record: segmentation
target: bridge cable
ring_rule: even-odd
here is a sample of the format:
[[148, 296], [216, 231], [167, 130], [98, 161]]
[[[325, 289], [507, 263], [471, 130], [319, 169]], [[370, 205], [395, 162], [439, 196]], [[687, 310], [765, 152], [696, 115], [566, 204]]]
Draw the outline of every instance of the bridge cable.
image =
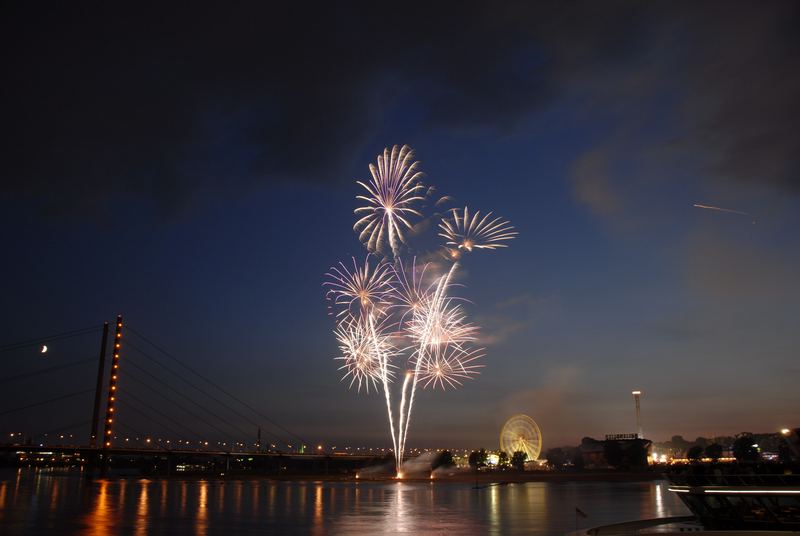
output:
[[79, 423], [75, 423], [44, 432], [32, 437], [42, 437], [47, 436], [50, 434], [57, 434], [60, 432], [81, 427], [83, 426], [87, 426], [91, 423], [90, 419]]
[[0, 345], [0, 352], [10, 351], [36, 345], [45, 342], [50, 342], [92, 333], [101, 331], [102, 327], [95, 326], [91, 327], [83, 328], [37, 338], [10, 344]]
[[77, 396], [88, 393], [94, 392], [96, 390], [93, 388], [85, 390], [76, 392], [64, 395], [47, 400], [12, 409], [0, 412], [0, 416], [24, 410], [58, 401]]
[[97, 356], [85, 359], [71, 362], [64, 364], [58, 364], [42, 369], [36, 371], [23, 373], [12, 376], [8, 376], [0, 379], [0, 383], [3, 383], [35, 376], [46, 373], [92, 362], [97, 362]]
[[[258, 426], [258, 424], [240, 413], [229, 405], [212, 395], [202, 388], [196, 385], [175, 371], [133, 344], [129, 342], [124, 343], [146, 358], [152, 361], [173, 374], [191, 387], [228, 409], [254, 426]], [[235, 428], [246, 437], [251, 436], [236, 425], [229, 423], [231, 427]], [[225, 421], [225, 419], [207, 409], [205, 411], [219, 419]]]
[[195, 370], [176, 357], [165, 350], [129, 326], [126, 326], [126, 329], [152, 346], [166, 356], [175, 361], [194, 374], [207, 382], [231, 398], [274, 426], [298, 440], [303, 444], [308, 444], [305, 440], [284, 427], [239, 398], [234, 395], [216, 383]]
[[[144, 401], [126, 389], [125, 396], [133, 398], [137, 403], [142, 405], [147, 409], [169, 421], [181, 428], [187, 431], [190, 435], [194, 435], [197, 439], [202, 439], [202, 437], [182, 423], [167, 415], [162, 412]], [[123, 399], [123, 403], [127, 401], [127, 399]]]
[[[117, 423], [119, 427], [124, 428], [143, 438], [147, 438], [147, 434], [143, 434], [143, 433], [127, 425], [121, 423]], [[157, 443], [156, 442], [156, 447], [160, 448], [165, 451], [169, 452], [169, 450]]]
[[172, 434], [175, 438], [180, 438], [182, 435], [172, 428], [157, 419], [150, 414], [145, 411], [140, 409], [134, 404], [129, 400], [120, 400], [122, 406], [135, 412], [143, 416], [149, 420], [157, 424], [165, 429], [168, 433]]
[[[221, 429], [201, 416], [192, 411], [179, 403], [168, 397], [162, 392], [156, 389], [146, 382], [128, 372], [125, 378], [130, 378], [139, 383], [154, 393], [160, 396], [172, 405], [179, 408], [192, 417], [204, 423], [218, 432], [222, 434], [223, 438], [228, 438], [231, 434]], [[155, 376], [140, 367], [131, 361], [128, 361], [133, 367], [148, 375], [155, 381], [160, 383], [172, 391], [180, 395], [207, 412], [204, 408], [191, 399], [179, 392], [173, 389], [167, 384]]]

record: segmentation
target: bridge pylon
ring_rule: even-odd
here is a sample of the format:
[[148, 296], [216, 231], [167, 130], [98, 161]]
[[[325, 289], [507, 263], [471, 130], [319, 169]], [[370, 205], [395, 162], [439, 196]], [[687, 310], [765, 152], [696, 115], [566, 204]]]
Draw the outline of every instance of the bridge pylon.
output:
[[105, 361], [107, 350], [107, 343], [109, 330], [109, 326], [108, 322], [104, 322], [102, 334], [95, 394], [91, 427], [90, 434], [90, 447], [97, 448], [97, 440], [99, 415], [101, 402], [101, 394], [103, 386], [103, 382], [105, 366]]
[[104, 450], [110, 448], [112, 444], [115, 404], [117, 397], [117, 382], [119, 371], [119, 363], [120, 359], [123, 319], [121, 313], [117, 318], [115, 330], [114, 342], [107, 400], [104, 426], [103, 445]]

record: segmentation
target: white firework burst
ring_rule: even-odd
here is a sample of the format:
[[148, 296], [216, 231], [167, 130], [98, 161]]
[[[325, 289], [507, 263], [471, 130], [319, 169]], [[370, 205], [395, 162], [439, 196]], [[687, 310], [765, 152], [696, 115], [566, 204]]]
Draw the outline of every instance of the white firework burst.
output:
[[470, 379], [479, 374], [479, 369], [484, 366], [476, 362], [484, 356], [484, 348], [467, 349], [449, 345], [444, 345], [432, 351], [417, 355], [421, 357], [422, 361], [419, 367], [419, 380], [424, 388], [430, 387], [435, 388], [440, 387], [444, 390], [449, 387], [454, 388], [461, 386], [463, 381]]
[[512, 239], [518, 234], [509, 222], [499, 217], [492, 218], [493, 213], [489, 212], [481, 218], [480, 210], [471, 215], [467, 206], [463, 210], [451, 209], [452, 218], [443, 218], [439, 226], [440, 231], [439, 236], [446, 238], [446, 245], [453, 248], [452, 253], [455, 258], [463, 251], [471, 252], [475, 249], [495, 249], [508, 246], [504, 242]]
[[[332, 309], [336, 310], [335, 334], [338, 350], [336, 359], [344, 382], [359, 392], [382, 391], [397, 473], [400, 478], [417, 388], [455, 388], [479, 374], [485, 349], [476, 347], [478, 328], [467, 320], [461, 298], [449, 295], [461, 255], [476, 249], [490, 250], [504, 247], [518, 234], [508, 221], [488, 213], [472, 212], [467, 208], [450, 210], [440, 220], [437, 231], [445, 240], [446, 263], [418, 263], [416, 258], [404, 264], [401, 254], [410, 236], [425, 232], [429, 223], [416, 208], [437, 196], [435, 188], [424, 186], [412, 150], [405, 145], [385, 149], [370, 166], [371, 180], [357, 183], [362, 189], [354, 229], [369, 253], [363, 263], [352, 258], [352, 266], [341, 262], [328, 271], [324, 285]], [[397, 377], [399, 390], [399, 407], [392, 403], [393, 381]], [[445, 196], [432, 206], [439, 207], [450, 199]], [[399, 369], [403, 371], [402, 382], [398, 376]]]
[[396, 354], [396, 350], [390, 342], [389, 337], [383, 334], [383, 329], [376, 329], [374, 335], [365, 319], [349, 317], [338, 325], [334, 331], [341, 355], [334, 359], [344, 361], [339, 370], [345, 371], [341, 381], [349, 381], [350, 389], [355, 384], [359, 393], [363, 387], [368, 395], [371, 387], [377, 391], [379, 384], [384, 378], [388, 381], [392, 378], [394, 365], [389, 363], [389, 359]]
[[329, 279], [323, 284], [328, 287], [327, 297], [336, 305], [342, 307], [337, 316], [348, 314], [354, 317], [365, 314], [372, 314], [381, 315], [390, 304], [394, 272], [389, 264], [381, 260], [372, 263], [368, 254], [362, 266], [353, 258], [353, 266], [352, 270], [340, 262], [338, 266], [333, 266], [326, 275]]
[[387, 242], [393, 256], [397, 256], [405, 239], [404, 231], [413, 228], [409, 218], [422, 215], [412, 206], [415, 202], [423, 200], [424, 187], [419, 181], [421, 174], [417, 169], [418, 162], [413, 161], [413, 152], [407, 145], [400, 148], [394, 145], [390, 151], [387, 147], [377, 159], [377, 165], [370, 164], [371, 180], [366, 183], [357, 181], [369, 194], [355, 197], [367, 204], [354, 210], [360, 216], [353, 229], [359, 232], [359, 238], [371, 252], [385, 252]]
[[410, 265], [406, 264], [399, 258], [393, 267], [394, 279], [392, 294], [393, 307], [400, 312], [398, 326], [401, 330], [407, 317], [426, 309], [428, 305], [433, 298], [435, 285], [431, 283], [426, 283], [426, 276], [430, 263], [425, 263], [421, 266], [417, 266], [417, 258], [414, 257]]
[[429, 349], [435, 349], [443, 345], [459, 348], [466, 343], [477, 339], [478, 327], [466, 321], [466, 316], [461, 306], [454, 302], [453, 298], [438, 297], [433, 297], [427, 300], [416, 310], [412, 312], [411, 317], [407, 322], [406, 330], [416, 344]]

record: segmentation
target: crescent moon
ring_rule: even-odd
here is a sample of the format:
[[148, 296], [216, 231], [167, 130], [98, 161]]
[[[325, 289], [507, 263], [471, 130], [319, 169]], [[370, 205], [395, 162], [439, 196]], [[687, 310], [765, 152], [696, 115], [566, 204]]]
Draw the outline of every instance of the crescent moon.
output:
[[45, 354], [48, 350], [48, 349], [47, 345], [43, 345], [41, 348], [41, 354]]

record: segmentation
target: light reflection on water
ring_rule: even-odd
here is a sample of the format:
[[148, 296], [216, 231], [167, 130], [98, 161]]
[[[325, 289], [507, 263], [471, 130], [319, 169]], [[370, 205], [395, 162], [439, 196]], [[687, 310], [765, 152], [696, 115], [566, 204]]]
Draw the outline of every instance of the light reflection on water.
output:
[[139, 495], [136, 522], [136, 530], [135, 534], [138, 536], [143, 536], [147, 534], [148, 530], [148, 522], [149, 518], [148, 513], [149, 507], [148, 488], [151, 483], [147, 480], [142, 480]]
[[558, 535], [575, 529], [575, 507], [589, 513], [589, 519], [579, 520], [582, 527], [642, 518], [683, 515], [687, 511], [662, 482], [609, 483], [603, 482], [536, 482], [472, 489], [471, 483], [413, 482], [281, 482], [265, 480], [151, 480], [135, 478], [86, 480], [79, 476], [44, 471], [24, 470], [0, 474], [0, 525], [3, 534], [90, 534], [94, 535], [133, 534], [208, 535], [260, 533], [329, 535], [396, 534], [525, 534]]

